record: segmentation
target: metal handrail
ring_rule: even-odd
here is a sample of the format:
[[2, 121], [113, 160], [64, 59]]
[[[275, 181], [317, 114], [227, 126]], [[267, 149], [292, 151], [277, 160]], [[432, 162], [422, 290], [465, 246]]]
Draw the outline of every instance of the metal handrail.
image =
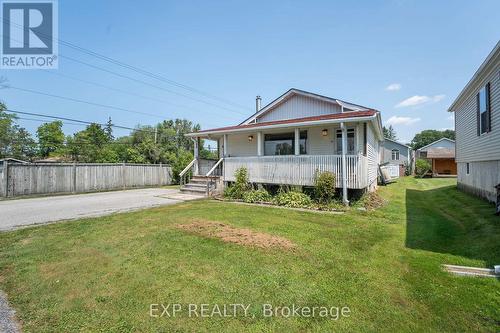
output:
[[218, 161], [206, 175], [207, 177], [210, 176], [224, 159], [225, 158], [220, 158]]
[[210, 190], [212, 183], [213, 183], [216, 189], [218, 183], [213, 180], [217, 177], [215, 177], [212, 175], [215, 170], [219, 167], [222, 162], [223, 162], [224, 158], [220, 158], [217, 162], [210, 170], [206, 175], [207, 178], [208, 176], [207, 182], [206, 193], [208, 198], [210, 195]]

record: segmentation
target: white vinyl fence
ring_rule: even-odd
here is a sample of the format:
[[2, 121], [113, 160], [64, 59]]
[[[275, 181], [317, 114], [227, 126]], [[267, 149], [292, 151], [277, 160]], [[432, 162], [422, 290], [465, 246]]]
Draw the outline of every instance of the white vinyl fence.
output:
[[170, 167], [166, 165], [136, 164], [76, 164], [66, 163], [56, 164], [46, 163], [44, 164], [5, 164], [0, 173], [0, 195], [6, 197], [13, 197], [25, 195], [59, 193], [78, 193], [142, 187], [169, 185], [172, 181], [172, 172]]

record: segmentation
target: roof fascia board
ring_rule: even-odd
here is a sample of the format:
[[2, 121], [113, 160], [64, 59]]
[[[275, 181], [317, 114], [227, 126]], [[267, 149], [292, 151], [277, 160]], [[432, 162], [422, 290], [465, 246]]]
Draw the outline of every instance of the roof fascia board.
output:
[[216, 134], [225, 134], [237, 132], [253, 132], [261, 130], [273, 129], [280, 128], [291, 128], [299, 126], [303, 127], [306, 126], [311, 126], [327, 124], [334, 124], [344, 122], [355, 122], [372, 121], [378, 117], [378, 114], [370, 116], [358, 117], [336, 119], [332, 119], [311, 121], [307, 121], [292, 123], [269, 125], [248, 127], [237, 129], [239, 128], [234, 129], [204, 132], [199, 132], [189, 133], [185, 136], [193, 137], [204, 136]]

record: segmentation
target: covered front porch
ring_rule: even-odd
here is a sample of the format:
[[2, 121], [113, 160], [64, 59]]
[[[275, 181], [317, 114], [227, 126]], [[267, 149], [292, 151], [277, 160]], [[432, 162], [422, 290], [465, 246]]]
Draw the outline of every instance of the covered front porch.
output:
[[[354, 189], [359, 190], [372, 188], [376, 182], [376, 150], [370, 137], [372, 135], [369, 122], [342, 122], [338, 123], [328, 123], [320, 126], [309, 124], [302, 126], [268, 129], [237, 131], [231, 133], [201, 134], [192, 137], [195, 148], [192, 169], [197, 181], [206, 178], [217, 177], [220, 183], [234, 182], [236, 170], [243, 167], [248, 170], [249, 182], [261, 184], [313, 186], [317, 172], [331, 171], [336, 177], [336, 187], [342, 189], [344, 200], [347, 204], [347, 189]], [[201, 139], [217, 141], [219, 160], [208, 160], [200, 158]], [[211, 191], [207, 180], [207, 193]]]
[[[253, 183], [287, 185], [313, 186], [316, 173], [319, 172], [329, 171], [336, 175], [337, 188], [342, 188], [344, 183], [342, 163], [343, 158], [342, 155], [305, 155], [295, 156], [267, 156], [245, 157], [230, 157], [224, 158], [223, 167], [223, 179], [227, 182], [235, 181], [235, 174], [236, 170], [242, 167], [247, 168], [249, 175], [249, 181]], [[362, 155], [345, 155], [346, 168], [345, 173], [345, 185], [350, 189], [365, 189], [368, 185], [367, 158]]]

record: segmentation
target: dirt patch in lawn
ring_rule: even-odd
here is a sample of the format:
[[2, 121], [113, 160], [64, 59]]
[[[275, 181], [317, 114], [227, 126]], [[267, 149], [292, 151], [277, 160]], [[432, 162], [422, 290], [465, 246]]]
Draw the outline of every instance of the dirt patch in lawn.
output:
[[278, 248], [289, 250], [296, 248], [295, 244], [285, 238], [242, 228], [238, 228], [219, 222], [200, 220], [198, 220], [188, 224], [180, 224], [175, 226], [182, 230], [207, 237], [220, 239], [225, 242], [265, 249]]
[[367, 194], [366, 195], [363, 200], [363, 206], [368, 210], [374, 210], [382, 207], [388, 202], [383, 198], [376, 192], [371, 192]]

